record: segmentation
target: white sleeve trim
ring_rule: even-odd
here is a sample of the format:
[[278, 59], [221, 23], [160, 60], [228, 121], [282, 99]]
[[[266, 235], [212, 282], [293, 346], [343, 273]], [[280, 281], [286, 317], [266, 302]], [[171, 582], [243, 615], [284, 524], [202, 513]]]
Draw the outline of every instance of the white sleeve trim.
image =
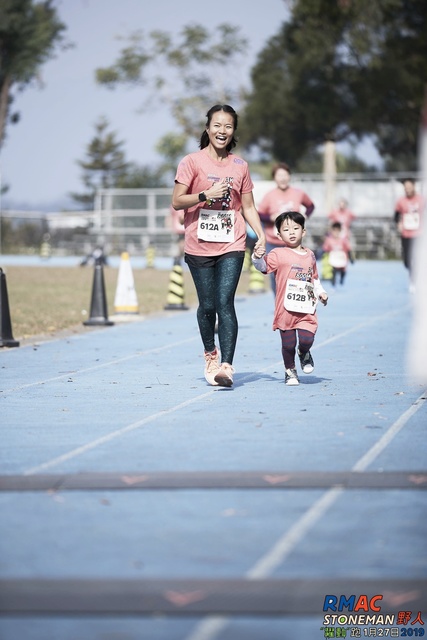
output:
[[325, 289], [323, 287], [320, 281], [320, 279], [314, 279], [313, 283], [314, 293], [317, 296], [315, 297], [319, 297], [319, 295], [323, 293], [327, 293]]
[[263, 273], [267, 273], [267, 266], [264, 257], [260, 258], [256, 258], [253, 253], [251, 258], [253, 264], [257, 270]]

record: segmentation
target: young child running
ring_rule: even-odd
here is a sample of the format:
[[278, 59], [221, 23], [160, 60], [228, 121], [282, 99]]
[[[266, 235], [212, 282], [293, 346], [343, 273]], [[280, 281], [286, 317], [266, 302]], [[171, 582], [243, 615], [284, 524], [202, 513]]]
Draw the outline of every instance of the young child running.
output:
[[273, 330], [280, 329], [282, 352], [285, 369], [285, 384], [291, 386], [300, 384], [295, 364], [296, 351], [298, 335], [298, 355], [303, 373], [310, 374], [314, 368], [314, 363], [310, 352], [318, 325], [316, 310], [316, 303], [318, 299], [326, 306], [329, 297], [320, 282], [314, 252], [302, 246], [302, 240], [305, 234], [305, 218], [301, 213], [292, 211], [280, 214], [275, 221], [277, 234], [287, 246], [275, 248], [264, 256], [262, 246], [254, 251], [252, 261], [255, 267], [264, 274], [275, 273], [277, 290], [273, 323]]

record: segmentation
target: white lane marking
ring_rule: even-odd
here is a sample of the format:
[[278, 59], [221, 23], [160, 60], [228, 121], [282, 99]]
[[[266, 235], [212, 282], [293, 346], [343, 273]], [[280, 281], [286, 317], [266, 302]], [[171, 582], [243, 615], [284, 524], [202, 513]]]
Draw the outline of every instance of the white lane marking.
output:
[[[266, 578], [276, 570], [321, 517], [331, 508], [338, 498], [345, 490], [338, 487], [330, 489], [321, 496], [277, 542], [268, 552], [257, 561], [253, 567], [246, 572], [246, 577], [251, 580]], [[364, 471], [382, 452], [416, 412], [423, 406], [427, 399], [427, 388], [411, 407], [401, 415], [378, 442], [352, 466], [352, 471]], [[213, 640], [228, 624], [229, 618], [221, 616], [209, 616], [200, 622], [185, 640]]]
[[[57, 381], [68, 377], [86, 373], [121, 363], [153, 353], [157, 353], [172, 348], [200, 339], [198, 335], [187, 339], [159, 347], [142, 351], [86, 368], [68, 372], [63, 374], [34, 382], [7, 389], [0, 390], [1, 394], [17, 391], [24, 389]], [[381, 321], [388, 317], [402, 313], [406, 309], [401, 309], [388, 312], [380, 316], [376, 316], [365, 321], [338, 334], [332, 336], [324, 340], [319, 344], [313, 346], [312, 350], [322, 347], [378, 321]], [[282, 364], [281, 360], [258, 371], [262, 372]], [[249, 376], [243, 379], [246, 380], [253, 376], [253, 373]]]
[[24, 475], [32, 475], [58, 465], [62, 462], [66, 461], [83, 454], [101, 445], [111, 441], [125, 434], [135, 430], [161, 417], [163, 417], [190, 405], [212, 394], [216, 391], [212, 389], [208, 392], [174, 406], [169, 409], [160, 411], [128, 425], [72, 450], [67, 453], [52, 459], [46, 462], [31, 468], [24, 472]]
[[[104, 436], [72, 450], [67, 453], [35, 466], [24, 472], [24, 475], [31, 475], [56, 466], [62, 462], [66, 461], [84, 454], [88, 451], [95, 448], [134, 430], [153, 422], [157, 419], [180, 410], [189, 404], [192, 404], [218, 391], [217, 387], [208, 392], [163, 411], [157, 412], [138, 421], [114, 431]], [[327, 344], [361, 328], [368, 324], [372, 323], [371, 319], [324, 341], [316, 346], [319, 348]], [[186, 340], [130, 356], [123, 357], [121, 361], [125, 361], [144, 354], [158, 351], [180, 345], [196, 339], [197, 336]], [[283, 361], [278, 361], [265, 367], [242, 378], [242, 382], [255, 378], [259, 374], [281, 365]], [[116, 360], [115, 361], [96, 366], [90, 369], [81, 370], [76, 373], [85, 372], [90, 370], [115, 364], [120, 361]], [[379, 321], [383, 316], [375, 318]], [[398, 312], [393, 311], [392, 315]], [[386, 316], [391, 314], [387, 312]]]
[[192, 338], [164, 345], [162, 347], [158, 347], [138, 352], [96, 365], [82, 369], [72, 370], [60, 375], [49, 378], [7, 389], [1, 390], [2, 394], [9, 392], [18, 391], [27, 388], [45, 384], [50, 382], [54, 382], [71, 376], [75, 376], [118, 364], [154, 353], [156, 353], [194, 341], [199, 337], [193, 336]]

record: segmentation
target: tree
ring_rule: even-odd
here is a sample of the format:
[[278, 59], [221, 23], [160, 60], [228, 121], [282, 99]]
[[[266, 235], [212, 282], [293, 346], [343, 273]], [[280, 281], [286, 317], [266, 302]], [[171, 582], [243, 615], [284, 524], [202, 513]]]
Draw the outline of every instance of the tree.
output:
[[30, 0], [0, 0], [0, 149], [4, 140], [8, 120], [13, 123], [19, 121], [19, 113], [11, 113], [11, 107], [17, 90], [22, 90], [33, 82], [37, 78], [40, 68], [44, 62], [53, 57], [56, 46], [63, 40], [63, 32], [67, 27], [60, 21], [51, 0], [46, 0], [42, 2], [34, 2]]
[[261, 53], [252, 72], [253, 89], [248, 99], [245, 119], [248, 125], [244, 141], [248, 145], [256, 145], [278, 158], [285, 158], [293, 165], [311, 149], [328, 140], [361, 140], [364, 136], [373, 135], [377, 150], [389, 165], [405, 162], [407, 170], [415, 168], [418, 130], [427, 74], [427, 16], [424, 0], [336, 0], [296, 0], [292, 6], [292, 17], [270, 41]]
[[[241, 37], [238, 28], [225, 24], [220, 25], [211, 31], [200, 25], [196, 24], [184, 27], [175, 43], [167, 32], [153, 30], [147, 39], [141, 31], [130, 35], [116, 62], [109, 67], [96, 69], [96, 81], [111, 90], [123, 85], [142, 88], [144, 91], [143, 110], [156, 109], [164, 105], [169, 109], [177, 124], [178, 129], [177, 134], [166, 134], [164, 141], [159, 144], [161, 149], [170, 151], [173, 147], [182, 146], [182, 135], [186, 140], [199, 137], [205, 123], [204, 115], [213, 104], [230, 102], [236, 107], [243, 102], [244, 90], [239, 83], [239, 59], [247, 49], [247, 41]], [[173, 141], [173, 135], [177, 135], [177, 139]], [[169, 152], [167, 160], [172, 158]]]
[[86, 189], [85, 193], [70, 193], [71, 197], [76, 201], [90, 208], [94, 207], [94, 201], [97, 190], [103, 188], [111, 188], [116, 186], [125, 177], [130, 164], [125, 159], [125, 154], [122, 148], [124, 143], [117, 140], [115, 132], [107, 131], [109, 124], [105, 117], [101, 117], [95, 125], [96, 134], [87, 147], [86, 154], [86, 159], [77, 161], [77, 164], [83, 169], [82, 178], [84, 185]]

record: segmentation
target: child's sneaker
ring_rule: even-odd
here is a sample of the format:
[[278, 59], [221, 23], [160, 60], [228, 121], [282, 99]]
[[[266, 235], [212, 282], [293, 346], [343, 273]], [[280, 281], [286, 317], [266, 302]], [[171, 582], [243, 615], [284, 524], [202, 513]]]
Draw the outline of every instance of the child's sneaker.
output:
[[296, 369], [286, 369], [285, 372], [285, 384], [289, 386], [294, 386], [299, 385], [299, 380]]
[[205, 363], [204, 377], [209, 384], [213, 386], [217, 386], [218, 384], [214, 379], [220, 368], [219, 357], [219, 353], [217, 348], [213, 353], [206, 352], [204, 353]]
[[309, 350], [306, 354], [302, 355], [298, 348], [298, 355], [299, 357], [302, 370], [304, 373], [309, 374], [314, 370], [314, 362]]
[[222, 363], [217, 373], [214, 378], [216, 384], [220, 386], [227, 387], [231, 387], [233, 384], [233, 377], [234, 369], [230, 364], [226, 363]]

